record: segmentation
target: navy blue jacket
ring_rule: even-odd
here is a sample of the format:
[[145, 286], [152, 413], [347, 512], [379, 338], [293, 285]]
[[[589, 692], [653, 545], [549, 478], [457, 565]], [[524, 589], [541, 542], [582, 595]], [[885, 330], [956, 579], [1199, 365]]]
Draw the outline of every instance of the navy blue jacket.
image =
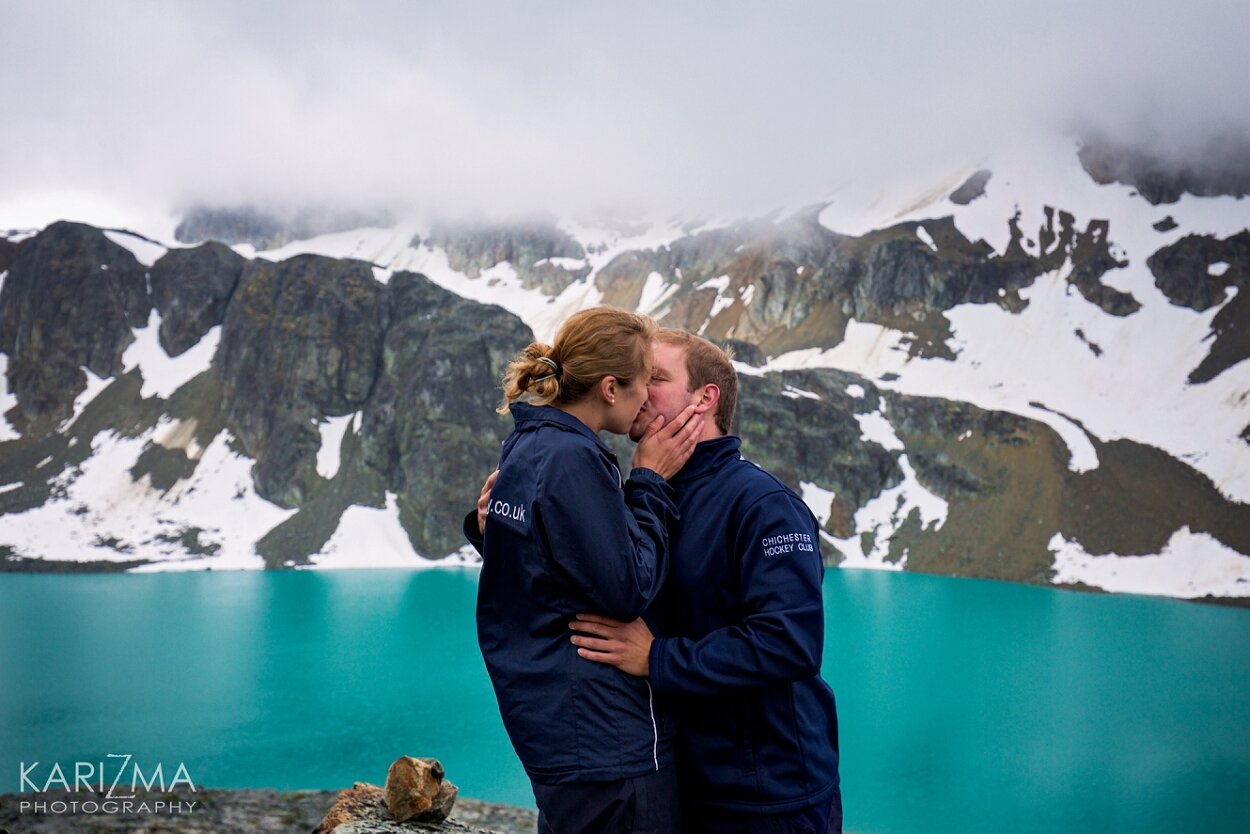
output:
[[567, 624], [577, 613], [596, 612], [627, 622], [638, 617], [655, 601], [665, 577], [670, 530], [678, 517], [672, 490], [666, 481], [650, 469], [634, 469], [623, 482], [615, 456], [585, 424], [558, 409], [515, 403], [510, 407], [516, 426], [504, 443], [498, 477], [493, 488], [483, 537], [477, 535], [476, 511], [465, 518], [465, 535], [483, 555], [477, 607], [478, 641], [496, 693], [504, 726], [527, 773], [536, 783], [559, 784], [635, 777], [672, 763], [671, 722], [654, 704], [649, 681], [579, 657]]
[[778, 479], [741, 457], [739, 438], [730, 436], [702, 442], [673, 481], [682, 520], [672, 539], [670, 575], [655, 610], [663, 636], [654, 641], [650, 654], [650, 681], [656, 692], [666, 695], [677, 725], [677, 760], [683, 804], [752, 813], [786, 813], [828, 801], [838, 783], [838, 734], [834, 692], [820, 677], [824, 628], [819, 526], [806, 505]]

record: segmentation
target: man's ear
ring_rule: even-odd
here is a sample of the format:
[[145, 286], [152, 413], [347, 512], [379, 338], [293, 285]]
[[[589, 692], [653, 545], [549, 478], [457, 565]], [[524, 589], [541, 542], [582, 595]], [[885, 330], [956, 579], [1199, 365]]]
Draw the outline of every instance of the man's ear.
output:
[[695, 414], [701, 414], [714, 411], [719, 401], [720, 395], [720, 391], [718, 386], [709, 382], [702, 387], [699, 398], [696, 405]]

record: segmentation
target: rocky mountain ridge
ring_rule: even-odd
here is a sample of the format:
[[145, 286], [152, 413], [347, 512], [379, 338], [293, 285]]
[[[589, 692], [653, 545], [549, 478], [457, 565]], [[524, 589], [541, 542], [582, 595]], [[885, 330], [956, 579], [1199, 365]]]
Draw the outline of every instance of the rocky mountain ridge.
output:
[[[396, 228], [295, 243], [260, 255], [214, 242], [170, 249], [117, 232], [62, 222], [0, 249], [7, 268], [0, 294], [0, 348], [6, 356], [7, 424], [0, 446], [0, 540], [8, 569], [116, 566], [121, 569], [421, 564], [424, 558], [463, 560], [458, 522], [495, 460], [509, 422], [493, 413], [502, 363], [577, 307], [603, 302], [640, 310], [736, 347], [743, 388], [738, 427], [747, 454], [795, 487], [824, 525], [827, 563], [1121, 589], [1106, 570], [1150, 576], [1150, 592], [1228, 598], [1250, 596], [1250, 515], [1242, 493], [1217, 460], [1107, 431], [1098, 414], [1073, 413], [1048, 394], [1002, 394], [1004, 378], [979, 382], [993, 354], [979, 354], [973, 323], [1034, 323], [1022, 341], [1068, 339], [1083, 352], [1062, 354], [1096, 369], [1124, 360], [1124, 334], [1165, 313], [1207, 338], [1199, 347], [1177, 351], [1195, 408], [1245, 389], [1247, 237], [1233, 225], [1188, 223], [1145, 252], [1140, 224], [1044, 204], [1004, 210], [998, 190], [1011, 181], [980, 168], [942, 204], [922, 206], [878, 228], [834, 231], [826, 205], [768, 219], [620, 231], [556, 222]], [[1219, 425], [1237, 425], [1227, 441], [1250, 446], [1250, 417], [1232, 402]], [[957, 372], [983, 390], [950, 394], [939, 373]], [[1002, 231], [977, 234], [980, 215], [997, 216]]]

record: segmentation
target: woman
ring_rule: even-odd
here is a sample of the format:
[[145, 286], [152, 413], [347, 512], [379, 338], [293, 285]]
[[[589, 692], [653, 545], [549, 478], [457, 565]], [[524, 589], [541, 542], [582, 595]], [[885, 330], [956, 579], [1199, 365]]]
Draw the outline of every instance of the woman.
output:
[[477, 611], [479, 641], [506, 730], [532, 784], [540, 814], [539, 831], [552, 833], [678, 831], [679, 820], [669, 732], [645, 679], [631, 677], [611, 667], [579, 660], [567, 626], [575, 614], [591, 610], [628, 622], [641, 615], [659, 592], [666, 570], [669, 530], [678, 515], [667, 479], [677, 472], [693, 450], [703, 420], [689, 409], [670, 427], [657, 418], [637, 447], [628, 479], [622, 478], [616, 459], [596, 432], [626, 434], [647, 398], [654, 324], [649, 318], [606, 307], [576, 313], [562, 326], [552, 346], [532, 342], [509, 367], [504, 378], [504, 410], [512, 413], [516, 427], [506, 440], [481, 527], [476, 512], [466, 517], [465, 534], [483, 554]]

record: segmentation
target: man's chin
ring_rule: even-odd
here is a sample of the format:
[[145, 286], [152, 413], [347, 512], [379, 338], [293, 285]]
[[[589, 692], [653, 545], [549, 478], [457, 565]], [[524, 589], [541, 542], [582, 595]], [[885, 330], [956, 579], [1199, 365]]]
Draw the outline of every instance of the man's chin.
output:
[[645, 433], [647, 425], [645, 422], [637, 421], [629, 427], [628, 436], [631, 441], [636, 443], [641, 440]]

